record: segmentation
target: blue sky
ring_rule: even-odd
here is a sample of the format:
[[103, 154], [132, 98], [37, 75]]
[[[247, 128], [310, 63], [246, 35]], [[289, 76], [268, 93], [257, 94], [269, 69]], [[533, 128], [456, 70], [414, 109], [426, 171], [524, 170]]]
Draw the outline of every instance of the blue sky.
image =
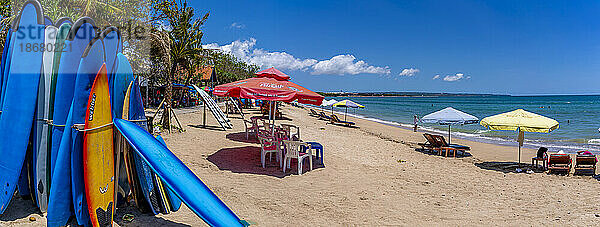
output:
[[205, 26], [203, 42], [210, 48], [220, 48], [264, 68], [273, 66], [290, 75], [293, 81], [315, 91], [407, 91], [518, 94], [600, 94], [600, 1], [461, 1], [429, 1], [425, 0], [407, 1], [196, 1], [189, 1], [199, 14], [210, 11], [210, 16]]

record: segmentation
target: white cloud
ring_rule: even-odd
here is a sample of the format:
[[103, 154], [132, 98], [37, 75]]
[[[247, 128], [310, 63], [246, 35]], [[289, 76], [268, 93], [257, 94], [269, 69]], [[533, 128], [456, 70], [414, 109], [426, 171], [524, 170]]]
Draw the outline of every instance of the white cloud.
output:
[[464, 74], [462, 73], [458, 73], [454, 75], [447, 75], [442, 79], [445, 81], [447, 81], [451, 82], [460, 80], [464, 78]]
[[434, 76], [433, 79], [434, 80], [441, 78], [440, 77], [440, 75], [438, 74]]
[[235, 29], [241, 29], [245, 28], [245, 25], [240, 23], [235, 22], [231, 24], [230, 27], [230, 28]]
[[328, 60], [320, 61], [312, 66], [313, 71], [310, 73], [315, 75], [324, 74], [330, 74], [343, 75], [347, 74], [354, 75], [363, 73], [368, 74], [388, 74], [392, 71], [387, 67], [378, 67], [369, 65], [365, 62], [361, 60], [355, 62], [356, 58], [352, 55], [347, 54], [345, 55], [339, 55], [335, 56]]
[[230, 53], [246, 62], [256, 64], [262, 68], [271, 67], [275, 67], [281, 70], [297, 70], [310, 71], [312, 75], [331, 74], [341, 75], [372, 74], [390, 74], [391, 70], [386, 66], [384, 67], [372, 66], [361, 60], [356, 61], [355, 56], [348, 54], [335, 56], [330, 59], [321, 61], [311, 58], [302, 59], [297, 58], [290, 54], [285, 52], [270, 52], [256, 47], [256, 39], [250, 38], [249, 40], [237, 41], [221, 46], [216, 43], [202, 45], [206, 49], [218, 49]]
[[412, 76], [416, 75], [416, 74], [421, 71], [420, 70], [415, 68], [407, 68], [403, 69], [399, 75], [400, 76], [410, 76], [408, 77]]

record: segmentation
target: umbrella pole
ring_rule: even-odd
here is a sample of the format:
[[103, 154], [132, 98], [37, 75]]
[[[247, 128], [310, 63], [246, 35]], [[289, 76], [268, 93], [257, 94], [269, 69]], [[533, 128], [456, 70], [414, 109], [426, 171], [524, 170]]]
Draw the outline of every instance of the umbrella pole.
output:
[[272, 117], [272, 101], [269, 101], [269, 123], [271, 121]]
[[345, 114], [344, 122], [345, 121], [347, 121], [347, 113], [348, 107], [346, 107]]
[[519, 145], [518, 152], [519, 158], [518, 156], [519, 168], [521, 165], [521, 145]]
[[451, 126], [449, 123], [448, 128], [448, 142], [450, 145], [451, 141]]

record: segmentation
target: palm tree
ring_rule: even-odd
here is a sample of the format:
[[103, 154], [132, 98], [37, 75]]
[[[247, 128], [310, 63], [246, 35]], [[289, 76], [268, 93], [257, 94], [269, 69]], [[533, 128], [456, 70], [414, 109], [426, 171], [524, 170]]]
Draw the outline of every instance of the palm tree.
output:
[[210, 14], [206, 13], [202, 18], [194, 18], [194, 9], [188, 6], [186, 0], [168, 0], [157, 4], [155, 8], [158, 14], [153, 20], [162, 26], [167, 28], [160, 28], [168, 33], [168, 39], [162, 38], [161, 40], [169, 42], [169, 63], [167, 63], [170, 67], [166, 80], [166, 86], [165, 109], [162, 118], [162, 125], [166, 128], [170, 126], [170, 116], [172, 105], [172, 87], [173, 79], [178, 68], [191, 69], [190, 63], [200, 55], [202, 51], [201, 41], [203, 34], [201, 29]]

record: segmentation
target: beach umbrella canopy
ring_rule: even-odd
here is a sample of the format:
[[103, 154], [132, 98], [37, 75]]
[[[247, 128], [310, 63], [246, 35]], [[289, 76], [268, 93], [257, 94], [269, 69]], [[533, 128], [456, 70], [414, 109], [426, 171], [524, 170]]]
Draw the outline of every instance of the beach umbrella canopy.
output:
[[485, 127], [491, 130], [499, 130], [516, 131], [531, 132], [548, 133], [558, 128], [559, 124], [556, 120], [540, 115], [526, 111], [522, 109], [517, 109], [517, 110], [488, 117], [481, 120], [480, 124]]
[[357, 103], [350, 100], [344, 100], [336, 103], [332, 104], [332, 106], [337, 107], [344, 107], [349, 108], [347, 107], [354, 108], [362, 108], [366, 107], [362, 105]]
[[480, 121], [481, 125], [491, 130], [496, 130], [515, 131], [519, 132], [519, 162], [520, 164], [521, 148], [524, 138], [524, 132], [528, 132], [549, 133], [559, 127], [559, 123], [555, 120], [544, 116], [529, 112], [522, 109], [518, 109], [513, 111], [492, 116], [484, 118]]
[[435, 124], [448, 125], [448, 138], [450, 143], [451, 125], [458, 125], [473, 124], [479, 122], [479, 119], [476, 117], [455, 109], [451, 107], [446, 108], [429, 114], [421, 118], [422, 123], [431, 123]]
[[290, 80], [290, 76], [289, 76], [282, 72], [278, 70], [273, 67], [266, 69], [256, 73], [255, 75], [260, 78], [262, 77], [273, 78], [279, 80]]
[[279, 101], [288, 102], [297, 101], [304, 104], [321, 105], [324, 97], [318, 94], [292, 82], [283, 80], [277, 80], [273, 78], [265, 77], [255, 77], [220, 85], [214, 87], [213, 94], [219, 96], [237, 97], [251, 99], [258, 99], [266, 101]]
[[350, 100], [345, 100], [332, 104], [332, 107], [344, 107], [346, 108], [345, 113], [344, 121], [346, 121], [347, 116], [347, 112], [348, 108], [364, 108], [366, 107], [362, 105], [357, 103]]
[[337, 100], [333, 99], [329, 100], [324, 100], [321, 105], [322, 106], [330, 106], [338, 102]]
[[331, 110], [333, 114], [333, 107], [332, 105], [338, 102], [338, 101], [334, 99], [329, 99], [331, 100], [327, 100], [323, 101], [321, 105], [322, 107], [331, 106]]

